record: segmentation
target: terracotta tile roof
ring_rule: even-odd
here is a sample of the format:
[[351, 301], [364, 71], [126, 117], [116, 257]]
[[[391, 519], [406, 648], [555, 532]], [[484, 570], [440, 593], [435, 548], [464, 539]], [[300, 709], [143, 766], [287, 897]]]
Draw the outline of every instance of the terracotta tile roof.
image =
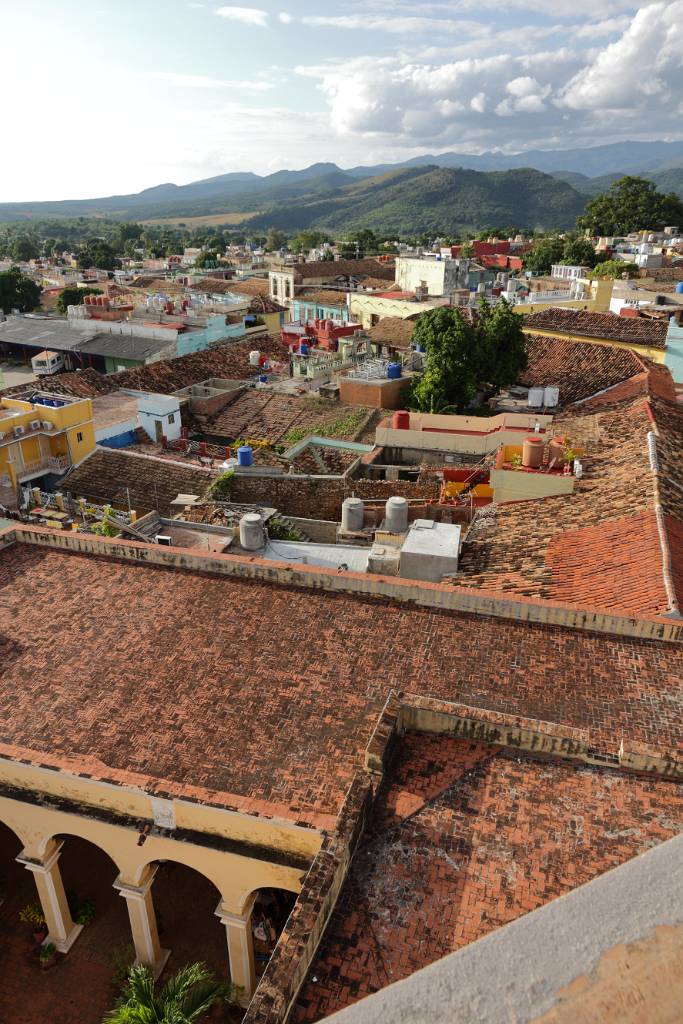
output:
[[298, 263], [290, 268], [293, 272], [295, 281], [300, 282], [306, 280], [323, 280], [354, 277], [355, 278], [371, 276], [375, 279], [394, 282], [394, 264], [380, 263], [370, 258], [356, 260], [321, 261], [302, 264]]
[[295, 1024], [316, 1021], [400, 979], [587, 882], [677, 834], [683, 823], [683, 789], [674, 783], [621, 775], [613, 771], [532, 760], [519, 752], [437, 736], [408, 733], [401, 744], [396, 761], [359, 848], [332, 917], [290, 1018]]
[[[50, 377], [49, 382], [45, 385], [51, 393], [81, 398], [92, 398], [98, 395], [108, 394], [117, 390], [117, 386], [111, 383], [110, 378], [91, 368], [87, 368], [81, 371], [61, 374]], [[21, 384], [4, 389], [0, 394], [9, 395], [27, 390], [27, 384]]]
[[301, 301], [322, 305], [346, 307], [347, 303], [347, 292], [330, 289], [326, 290], [303, 289], [297, 293], [296, 298]]
[[276, 313], [285, 312], [285, 307], [278, 303], [268, 295], [255, 295], [252, 299], [249, 305], [249, 313]]
[[0, 753], [81, 771], [153, 789], [314, 822], [335, 816], [392, 687], [488, 709], [589, 730], [591, 745], [616, 752], [622, 739], [680, 750], [683, 736], [683, 646], [499, 618], [491, 618], [207, 572], [156, 567], [16, 542], [0, 551], [0, 656], [4, 679], [0, 694]]
[[665, 348], [665, 340], [669, 322], [641, 317], [635, 318], [623, 317], [607, 312], [597, 312], [551, 307], [525, 316], [525, 328], [531, 330], [536, 329], [601, 338], [656, 348]]
[[269, 295], [269, 283], [267, 279], [259, 278], [235, 279], [226, 280], [209, 278], [205, 281], [190, 286], [190, 290], [210, 294], [234, 293], [247, 296], [253, 296], [258, 295], [265, 296]]
[[366, 332], [374, 343], [399, 349], [409, 349], [416, 322], [420, 314], [414, 314], [407, 318], [393, 317], [384, 317]]
[[274, 444], [285, 440], [290, 431], [304, 429], [314, 433], [325, 433], [325, 427], [350, 416], [349, 431], [335, 432], [335, 436], [348, 440], [354, 440], [364, 414], [370, 415], [371, 410], [336, 402], [331, 405], [325, 399], [304, 398], [251, 389], [241, 392], [211, 420], [202, 421], [202, 431], [212, 437], [228, 439], [248, 438], [269, 441]]
[[585, 399], [643, 372], [644, 364], [633, 351], [607, 345], [599, 345], [539, 335], [528, 335], [528, 367], [520, 376], [519, 383], [528, 387], [559, 386], [561, 405]]
[[216, 474], [192, 465], [184, 465], [165, 459], [146, 458], [115, 449], [97, 448], [84, 462], [67, 474], [61, 483], [61, 489], [75, 497], [84, 497], [93, 502], [100, 504], [111, 503], [114, 507], [126, 509], [129, 502], [139, 515], [156, 509], [166, 516], [172, 511], [169, 504], [179, 493], [202, 494]]
[[[464, 545], [457, 585], [507, 591], [520, 595], [579, 603], [588, 608], [620, 609], [628, 613], [667, 613], [673, 610], [666, 580], [666, 564], [675, 545], [675, 529], [663, 537], [657, 519], [657, 507], [677, 522], [683, 522], [682, 458], [683, 454], [683, 408], [650, 393], [651, 377], [647, 370], [631, 380], [555, 418], [552, 431], [568, 437], [572, 446], [585, 448], [583, 480], [576, 481], [573, 495], [500, 505], [471, 529]], [[651, 469], [648, 434], [655, 432], [659, 471], [656, 475]], [[683, 578], [676, 581], [679, 606], [683, 601]], [[661, 373], [651, 376], [656, 388], [661, 386]]]

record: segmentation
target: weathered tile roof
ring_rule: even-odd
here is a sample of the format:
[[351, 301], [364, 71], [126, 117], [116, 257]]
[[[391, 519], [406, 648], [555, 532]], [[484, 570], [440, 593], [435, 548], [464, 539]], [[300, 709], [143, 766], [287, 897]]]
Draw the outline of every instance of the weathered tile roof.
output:
[[669, 322], [641, 317], [623, 317], [607, 312], [595, 312], [551, 307], [530, 314], [525, 317], [525, 329], [549, 330], [564, 333], [587, 336], [657, 348], [665, 348], [665, 340]]
[[347, 303], [347, 292], [330, 289], [328, 290], [319, 290], [307, 288], [298, 292], [296, 297], [298, 300], [319, 305], [346, 307]]
[[519, 752], [437, 736], [408, 733], [402, 742], [390, 778], [381, 793], [373, 817], [356, 854], [335, 910], [289, 1020], [297, 1024], [316, 1021], [476, 940], [676, 835], [683, 824], [683, 789], [674, 783], [626, 776], [613, 771], [551, 762], [538, 762]]
[[644, 364], [633, 351], [609, 345], [595, 345], [563, 338], [538, 335], [527, 335], [528, 367], [520, 376], [519, 383], [528, 387], [558, 386], [560, 390], [560, 403], [564, 405], [584, 399], [644, 371]]
[[374, 343], [405, 350], [409, 349], [416, 322], [420, 314], [415, 314], [407, 318], [393, 317], [384, 317], [374, 326], [369, 329], [367, 333]]
[[210, 277], [201, 282], [190, 286], [190, 290], [210, 294], [234, 293], [247, 296], [267, 296], [269, 292], [269, 281], [264, 278], [231, 279], [227, 280]]
[[[87, 368], [81, 371], [60, 374], [50, 377], [47, 387], [51, 393], [67, 395], [80, 398], [92, 398], [98, 395], [108, 394], [118, 389], [116, 385], [111, 383], [111, 379], [98, 371], [91, 368]], [[27, 384], [20, 384], [2, 390], [2, 395], [12, 395], [26, 390]]]
[[[315, 823], [335, 817], [354, 773], [363, 765], [364, 751], [391, 688], [586, 730], [592, 746], [616, 752], [622, 739], [680, 751], [683, 734], [683, 645], [458, 612], [214, 573], [127, 562], [17, 542], [0, 551], [0, 655], [4, 681], [0, 692], [0, 753], [145, 788]], [[78, 623], [78, 628], [45, 628], [49, 624]]]
[[370, 258], [356, 260], [342, 260], [299, 263], [292, 267], [295, 281], [312, 280], [318, 279], [323, 280], [340, 277], [353, 277], [357, 278], [371, 276], [375, 279], [394, 282], [394, 264], [381, 263]]
[[197, 466], [175, 463], [167, 459], [157, 459], [110, 448], [97, 448], [86, 460], [65, 476], [60, 485], [63, 491], [75, 497], [83, 497], [97, 504], [111, 504], [115, 507], [127, 509], [129, 500], [131, 506], [140, 514], [157, 509], [163, 516], [171, 512], [170, 503], [179, 493], [190, 494], [202, 494], [216, 474]]
[[[683, 517], [683, 493], [680, 482], [683, 451], [683, 408], [653, 392], [663, 390], [664, 372], [647, 370], [613, 389], [555, 417], [552, 431], [567, 437], [572, 446], [585, 448], [583, 479], [575, 482], [574, 494], [533, 501], [499, 505], [470, 529], [463, 550], [457, 584], [581, 604], [587, 608], [618, 609], [631, 614], [676, 612], [683, 602], [683, 580], [679, 560], [673, 555], [678, 571], [669, 585], [667, 569]], [[652, 470], [650, 448], [655, 444], [659, 471]], [[674, 522], [671, 527], [657, 519], [660, 513]]]
[[348, 440], [354, 440], [356, 434], [363, 424], [363, 414], [370, 415], [371, 410], [336, 402], [331, 406], [325, 399], [306, 398], [250, 389], [241, 392], [213, 418], [202, 422], [202, 430], [209, 436], [230, 440], [248, 438], [276, 443], [287, 439], [288, 433], [293, 430], [306, 430], [312, 433], [325, 433], [325, 429], [349, 416], [349, 430], [335, 430], [335, 436]]

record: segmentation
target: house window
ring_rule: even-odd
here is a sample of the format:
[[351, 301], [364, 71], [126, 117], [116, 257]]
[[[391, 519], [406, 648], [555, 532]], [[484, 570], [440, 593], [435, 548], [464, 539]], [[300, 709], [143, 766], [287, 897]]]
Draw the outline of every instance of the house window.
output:
[[83, 436], [82, 432], [77, 432], [76, 438], [77, 436], [77, 442], [80, 443], [83, 441]]
[[285, 298], [288, 298], [287, 299], [291, 297], [290, 284], [290, 280], [286, 278], [285, 283]]
[[174, 423], [175, 422], [175, 418], [174, 414], [169, 414], [168, 417], [168, 421], [169, 425]]

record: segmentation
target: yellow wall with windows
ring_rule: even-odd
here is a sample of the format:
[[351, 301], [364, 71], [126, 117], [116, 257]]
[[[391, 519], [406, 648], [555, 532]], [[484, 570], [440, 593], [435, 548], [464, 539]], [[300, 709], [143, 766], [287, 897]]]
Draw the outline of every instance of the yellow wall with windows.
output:
[[[22, 475], [25, 466], [48, 456], [62, 456], [67, 458], [71, 464], [78, 464], [92, 452], [96, 445], [92, 403], [88, 398], [56, 408], [33, 404], [24, 400], [13, 398], [5, 398], [0, 401], [0, 411], [5, 410], [5, 416], [0, 415], [0, 476], [8, 476], [14, 489], [17, 485], [17, 477]], [[52, 430], [31, 430], [30, 424], [37, 420], [51, 424]], [[14, 430], [18, 425], [28, 432], [23, 436], [15, 437]], [[21, 461], [16, 457], [20, 451]]]

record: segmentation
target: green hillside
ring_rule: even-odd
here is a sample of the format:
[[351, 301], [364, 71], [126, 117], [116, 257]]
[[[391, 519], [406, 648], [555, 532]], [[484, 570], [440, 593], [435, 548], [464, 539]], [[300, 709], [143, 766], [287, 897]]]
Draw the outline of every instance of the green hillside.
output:
[[457, 234], [469, 230], [481, 230], [491, 226], [515, 225], [527, 229], [561, 229], [571, 227], [584, 208], [585, 200], [575, 189], [553, 177], [529, 168], [497, 172], [484, 172], [428, 166], [401, 170], [357, 182], [323, 198], [306, 197], [267, 209], [249, 223], [251, 227], [275, 227], [290, 231], [312, 227], [333, 231], [368, 228], [381, 232], [402, 235], [436, 232]]

